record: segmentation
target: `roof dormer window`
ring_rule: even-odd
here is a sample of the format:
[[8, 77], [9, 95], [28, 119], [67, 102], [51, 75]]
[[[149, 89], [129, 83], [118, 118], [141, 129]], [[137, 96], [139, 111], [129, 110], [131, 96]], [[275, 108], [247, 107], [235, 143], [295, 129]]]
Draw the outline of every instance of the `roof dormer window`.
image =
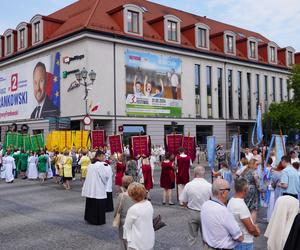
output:
[[270, 42], [268, 45], [268, 55], [269, 63], [276, 64], [277, 64], [277, 47], [278, 47], [274, 42]]
[[25, 22], [23, 22], [19, 24], [16, 29], [17, 31], [17, 49], [20, 50], [24, 49], [28, 47], [28, 24]]
[[289, 47], [286, 48], [286, 65], [289, 67], [293, 66], [295, 63], [295, 58], [294, 53], [295, 55], [295, 49], [289, 46]]
[[196, 36], [196, 47], [204, 49], [209, 49], [209, 27], [207, 25], [201, 24], [196, 24], [195, 28]]
[[168, 20], [168, 40], [171, 41], [177, 42], [178, 41], [178, 37], [177, 22], [172, 21]]
[[124, 32], [127, 33], [136, 35], [141, 36], [143, 35], [143, 14], [144, 10], [140, 7], [136, 5], [130, 4], [128, 4], [123, 6], [124, 10]]
[[169, 42], [178, 43], [182, 42], [181, 41], [180, 36], [180, 24], [181, 20], [180, 19], [176, 17], [171, 15], [168, 15], [164, 17], [164, 26], [165, 40]]
[[14, 31], [10, 29], [8, 30], [4, 33], [5, 41], [4, 43], [5, 47], [4, 52], [5, 56], [12, 54], [14, 51]]
[[19, 49], [24, 49], [25, 47], [25, 28], [24, 28], [20, 30], [19, 31], [19, 40], [20, 38], [19, 45]]
[[32, 29], [32, 44], [34, 45], [39, 43], [43, 41], [43, 20], [41, 15], [36, 15], [31, 19]]
[[258, 43], [256, 39], [257, 38], [248, 38], [248, 58], [253, 60], [257, 60], [258, 58]]
[[12, 35], [7, 35], [6, 38], [6, 55], [8, 55], [12, 53]]
[[234, 33], [229, 31], [225, 31], [224, 34], [224, 49], [226, 54], [234, 54], [235, 56], [236, 52], [235, 35]]

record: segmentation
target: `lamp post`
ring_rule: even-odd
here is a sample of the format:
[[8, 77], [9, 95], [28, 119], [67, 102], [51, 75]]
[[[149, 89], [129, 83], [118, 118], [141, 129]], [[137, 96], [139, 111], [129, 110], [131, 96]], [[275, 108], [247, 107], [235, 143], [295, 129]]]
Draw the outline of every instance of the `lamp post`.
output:
[[[88, 74], [88, 71], [84, 67], [83, 69], [75, 74], [76, 79], [81, 86], [84, 86], [85, 90], [85, 97], [84, 95], [86, 115], [88, 115], [88, 95], [89, 91], [88, 86], [93, 85], [94, 82], [96, 78], [96, 74], [92, 69]], [[90, 82], [87, 82], [87, 79], [89, 76]]]

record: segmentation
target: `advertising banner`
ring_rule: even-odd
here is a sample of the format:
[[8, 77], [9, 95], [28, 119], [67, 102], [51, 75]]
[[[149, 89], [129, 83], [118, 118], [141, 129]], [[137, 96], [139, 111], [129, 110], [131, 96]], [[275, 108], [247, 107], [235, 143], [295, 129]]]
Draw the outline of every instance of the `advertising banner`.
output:
[[59, 116], [60, 112], [60, 53], [58, 52], [55, 54], [49, 55], [11, 67], [4, 69], [0, 71], [0, 121], [6, 121], [24, 119], [34, 119]]
[[166, 135], [166, 148], [167, 152], [169, 152], [172, 156], [172, 154], [176, 156], [178, 154], [178, 150], [182, 145], [182, 134], [168, 134], [170, 135]]
[[100, 147], [104, 147], [105, 143], [105, 131], [103, 130], [93, 130], [92, 133], [92, 148]]
[[195, 137], [193, 136], [183, 136], [182, 142], [182, 146], [185, 150], [186, 154], [191, 157], [192, 161], [194, 161], [196, 157], [196, 152]]
[[148, 157], [151, 153], [151, 148], [150, 137], [147, 135], [139, 136], [132, 136], [131, 139], [131, 144], [132, 154], [135, 159], [138, 155], [144, 155]]
[[180, 58], [150, 53], [127, 50], [125, 53], [126, 81], [126, 111], [127, 115], [136, 115], [158, 117], [181, 117], [182, 113], [181, 81], [182, 63]]
[[108, 137], [111, 153], [111, 154], [118, 153], [123, 153], [123, 149], [121, 135], [112, 135]]

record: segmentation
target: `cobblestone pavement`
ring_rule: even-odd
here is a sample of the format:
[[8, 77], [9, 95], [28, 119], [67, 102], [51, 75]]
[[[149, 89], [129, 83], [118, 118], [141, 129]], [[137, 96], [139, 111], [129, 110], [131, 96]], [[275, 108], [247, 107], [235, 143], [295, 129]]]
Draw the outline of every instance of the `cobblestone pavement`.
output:
[[[113, 250], [119, 249], [117, 231], [111, 227], [112, 219], [112, 213], [107, 214], [107, 224], [102, 226], [94, 226], [86, 224], [83, 218], [85, 199], [81, 197], [81, 186], [78, 180], [72, 183], [72, 190], [66, 191], [59, 185], [55, 184], [52, 180], [48, 180], [45, 184], [41, 184], [37, 181], [22, 180], [18, 179], [12, 184], [7, 184], [3, 181], [0, 181], [0, 249], [7, 250], [13, 249], [32, 250], [39, 249], [43, 250], [52, 249], [90, 249]], [[160, 214], [168, 226], [156, 232], [155, 250], [178, 250], [189, 249], [186, 238], [187, 234], [186, 210], [178, 206], [162, 206], [161, 199], [162, 192], [157, 183], [159, 179], [160, 171], [156, 169], [155, 174], [155, 187], [152, 193], [152, 204], [154, 205], [155, 215]], [[266, 239], [262, 236], [255, 240], [255, 249], [261, 250], [266, 249]], [[265, 215], [265, 210], [260, 210], [258, 222], [262, 232], [264, 232], [266, 227], [263, 218]], [[200, 245], [192, 249], [201, 249]], [[173, 194], [175, 201], [175, 191]]]

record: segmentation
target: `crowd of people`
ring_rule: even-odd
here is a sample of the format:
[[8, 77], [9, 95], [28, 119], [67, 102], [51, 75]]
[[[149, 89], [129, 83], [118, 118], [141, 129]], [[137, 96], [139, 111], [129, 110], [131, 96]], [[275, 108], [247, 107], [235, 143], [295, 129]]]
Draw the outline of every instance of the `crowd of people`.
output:
[[[57, 152], [48, 152], [42, 148], [39, 152], [29, 152], [7, 149], [5, 153], [1, 158], [1, 179], [5, 179], [6, 183], [13, 183], [15, 178], [38, 180], [43, 183], [48, 179], [53, 178], [56, 183], [69, 191], [72, 187], [72, 182], [79, 171], [82, 185], [82, 195], [86, 200], [84, 219], [89, 223], [95, 225], [102, 225], [106, 223], [106, 213], [114, 211], [114, 226], [118, 228], [121, 249], [127, 249], [146, 250], [154, 248], [155, 240], [155, 229], [153, 221], [153, 207], [151, 203], [151, 194], [155, 181], [153, 172], [155, 168], [161, 168], [160, 180], [155, 180], [163, 190], [161, 201], [162, 206], [177, 204], [173, 199], [173, 191], [176, 187], [178, 205], [186, 209], [188, 230], [188, 242], [191, 247], [199, 243], [205, 249], [254, 249], [253, 239], [262, 234], [257, 224], [257, 212], [262, 207], [267, 207], [267, 218], [268, 226], [265, 233], [269, 250], [296, 249], [299, 245], [299, 204], [300, 192], [299, 147], [293, 149], [279, 160], [272, 151], [265, 167], [263, 163], [266, 158], [266, 153], [257, 148], [243, 150], [240, 161], [234, 168], [228, 165], [222, 146], [218, 145], [218, 167], [211, 169], [211, 182], [205, 179], [205, 168], [199, 165], [193, 166], [193, 179], [190, 178], [190, 170], [193, 165], [191, 157], [186, 154], [184, 148], [179, 148], [176, 156], [168, 154], [161, 146], [153, 148], [151, 156], [139, 155], [135, 158], [131, 157], [128, 148], [124, 146], [124, 154], [110, 154], [109, 149], [81, 150], [77, 153], [74, 147], [71, 151]], [[113, 203], [113, 185], [117, 196], [115, 207]]]

